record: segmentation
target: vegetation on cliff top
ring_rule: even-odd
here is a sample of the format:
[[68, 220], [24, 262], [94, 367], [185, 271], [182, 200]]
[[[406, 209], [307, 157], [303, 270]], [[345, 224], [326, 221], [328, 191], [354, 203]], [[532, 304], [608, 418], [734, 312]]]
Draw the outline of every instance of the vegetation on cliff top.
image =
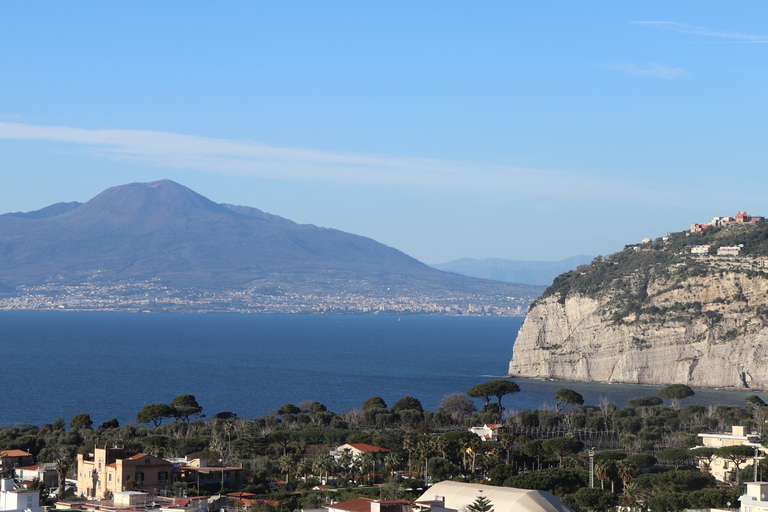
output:
[[[691, 247], [709, 245], [708, 255], [715, 255], [718, 248], [742, 245], [738, 258], [728, 257], [730, 261], [738, 260], [752, 262], [759, 257], [768, 257], [768, 222], [743, 224], [733, 223], [718, 227], [711, 227], [699, 233], [686, 232], [670, 233], [647, 243], [625, 246], [623, 250], [604, 257], [598, 256], [589, 264], [558, 276], [531, 308], [544, 299], [555, 295], [562, 304], [569, 295], [580, 295], [592, 298], [608, 293], [618, 302], [631, 303], [638, 310], [646, 302], [648, 285], [663, 278], [679, 283], [690, 277], [701, 276], [714, 271], [714, 267], [702, 257], [691, 256]], [[741, 267], [728, 269], [755, 275], [754, 269]]]

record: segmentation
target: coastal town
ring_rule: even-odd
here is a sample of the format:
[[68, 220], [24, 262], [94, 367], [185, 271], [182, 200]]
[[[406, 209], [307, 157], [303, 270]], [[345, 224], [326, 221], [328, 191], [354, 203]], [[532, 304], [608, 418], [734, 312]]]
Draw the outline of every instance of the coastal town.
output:
[[507, 317], [524, 316], [528, 306], [535, 299], [535, 295], [491, 297], [469, 294], [446, 297], [432, 297], [421, 294], [394, 293], [389, 297], [379, 297], [355, 293], [316, 295], [310, 292], [263, 293], [258, 290], [238, 290], [214, 292], [203, 290], [178, 289], [161, 283], [155, 279], [150, 280], [112, 283], [88, 282], [75, 285], [59, 284], [55, 278], [48, 283], [34, 286], [22, 285], [10, 296], [0, 296], [0, 310], [91, 310], [147, 312], [227, 312], [250, 313], [313, 314], [413, 314], [471, 316], [500, 316]]

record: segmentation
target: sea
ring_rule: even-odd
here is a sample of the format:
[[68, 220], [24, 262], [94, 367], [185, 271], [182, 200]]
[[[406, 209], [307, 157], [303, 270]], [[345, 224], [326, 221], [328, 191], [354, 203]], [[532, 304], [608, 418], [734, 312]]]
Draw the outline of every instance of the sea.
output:
[[[119, 313], [113, 312], [1, 311], [0, 316], [0, 341], [3, 397], [0, 401], [0, 425], [10, 426], [20, 423], [41, 426], [62, 417], [67, 423], [75, 414], [88, 413], [96, 426], [114, 417], [122, 424], [136, 421], [136, 412], [149, 403], [169, 403], [177, 394], [193, 394], [208, 418], [220, 412], [232, 412], [247, 420], [270, 413], [284, 404], [315, 400], [338, 414], [360, 407], [371, 396], [381, 396], [390, 407], [403, 396], [417, 397], [426, 409], [436, 410], [443, 396], [466, 390], [478, 383], [505, 375], [522, 318], [368, 315], [294, 315]], [[588, 406], [610, 401], [622, 407], [629, 398], [656, 394], [661, 387], [522, 379], [514, 379], [522, 391], [504, 398], [503, 405], [510, 410], [553, 408], [555, 390], [565, 387], [581, 392]], [[744, 397], [755, 393], [694, 388], [696, 395], [681, 403], [744, 405]]]

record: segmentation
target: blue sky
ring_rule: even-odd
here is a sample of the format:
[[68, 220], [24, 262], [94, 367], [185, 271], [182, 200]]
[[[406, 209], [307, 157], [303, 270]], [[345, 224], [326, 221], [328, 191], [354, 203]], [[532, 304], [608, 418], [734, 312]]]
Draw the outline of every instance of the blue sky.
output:
[[463, 257], [554, 260], [578, 254], [608, 254], [648, 236], [654, 237], [739, 210], [768, 216], [765, 194], [767, 179], [768, 4], [764, 2], [523, 2], [252, 2], [72, 2], [0, 2], [0, 212], [34, 210], [59, 201], [85, 201], [111, 185], [170, 178], [216, 201], [252, 206], [290, 219], [368, 236], [431, 264]]

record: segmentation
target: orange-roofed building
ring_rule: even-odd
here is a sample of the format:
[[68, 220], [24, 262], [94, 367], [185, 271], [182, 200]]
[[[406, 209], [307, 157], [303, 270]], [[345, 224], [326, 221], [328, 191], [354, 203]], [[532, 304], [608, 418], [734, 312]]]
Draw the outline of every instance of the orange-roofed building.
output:
[[18, 449], [9, 449], [0, 451], [0, 459], [2, 463], [2, 467], [5, 469], [12, 469], [21, 466], [29, 466], [34, 464], [34, 458], [32, 454]]
[[134, 482], [139, 490], [145, 490], [154, 494], [158, 491], [170, 489], [172, 483], [173, 467], [169, 461], [143, 453], [131, 454], [126, 453], [124, 446], [116, 446], [110, 447], [105, 447], [94, 446], [94, 453], [84, 454], [78, 454], [78, 464], [77, 471], [78, 491], [87, 498], [107, 498], [115, 493], [124, 491], [130, 482]]

